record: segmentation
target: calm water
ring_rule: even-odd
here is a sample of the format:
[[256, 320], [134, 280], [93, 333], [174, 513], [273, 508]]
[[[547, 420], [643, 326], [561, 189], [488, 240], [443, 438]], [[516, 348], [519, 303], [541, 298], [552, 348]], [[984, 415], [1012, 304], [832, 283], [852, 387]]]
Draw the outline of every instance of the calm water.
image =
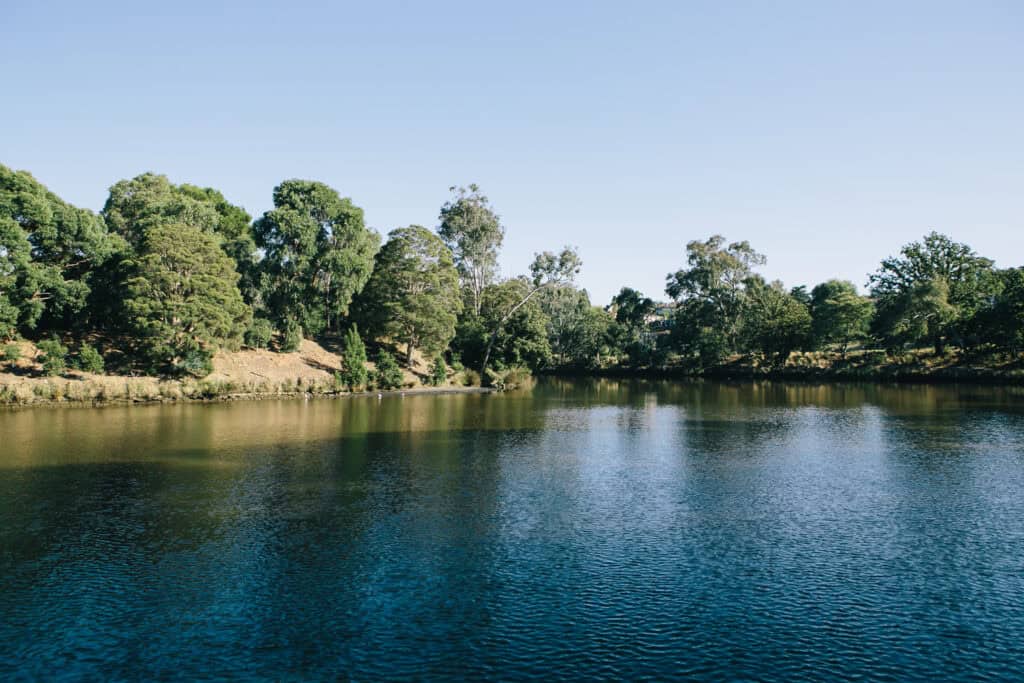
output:
[[1024, 392], [989, 388], [746, 385], [545, 380], [528, 393], [0, 412], [0, 679], [510, 679], [907, 680], [1024, 680]]

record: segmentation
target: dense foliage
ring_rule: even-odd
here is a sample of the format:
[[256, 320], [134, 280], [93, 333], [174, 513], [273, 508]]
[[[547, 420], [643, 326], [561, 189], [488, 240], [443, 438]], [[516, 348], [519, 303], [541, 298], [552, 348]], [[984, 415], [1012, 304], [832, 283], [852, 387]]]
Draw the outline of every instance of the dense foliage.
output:
[[[216, 352], [246, 347], [286, 352], [298, 350], [304, 338], [316, 338], [342, 349], [338, 382], [353, 391], [372, 383], [381, 388], [401, 387], [404, 375], [394, 353], [427, 383], [446, 384], [450, 364], [456, 381], [468, 384], [548, 368], [648, 367], [675, 364], [708, 367], [742, 355], [771, 365], [785, 363], [793, 351], [831, 349], [843, 358], [855, 347], [899, 351], [927, 347], [937, 354], [985, 352], [1018, 355], [1024, 350], [1024, 268], [1000, 269], [966, 245], [934, 232], [881, 262], [863, 295], [852, 282], [836, 280], [789, 289], [756, 273], [767, 260], [747, 242], [729, 242], [719, 234], [686, 244], [685, 265], [667, 276], [664, 303], [626, 286], [603, 308], [573, 283], [582, 263], [575, 248], [539, 252], [525, 275], [500, 278], [497, 264], [506, 229], [479, 187], [452, 188], [453, 197], [441, 207], [436, 231], [415, 225], [393, 230], [382, 248], [378, 234], [366, 227], [361, 209], [322, 182], [288, 179], [273, 189], [273, 208], [255, 221], [215, 189], [175, 183], [149, 172], [114, 184], [100, 214], [68, 205], [27, 173], [0, 166], [0, 338], [6, 363], [13, 367], [23, 356], [15, 339], [35, 340], [43, 373], [124, 371], [201, 376], [211, 371]], [[377, 350], [375, 374], [368, 376], [366, 345]]]

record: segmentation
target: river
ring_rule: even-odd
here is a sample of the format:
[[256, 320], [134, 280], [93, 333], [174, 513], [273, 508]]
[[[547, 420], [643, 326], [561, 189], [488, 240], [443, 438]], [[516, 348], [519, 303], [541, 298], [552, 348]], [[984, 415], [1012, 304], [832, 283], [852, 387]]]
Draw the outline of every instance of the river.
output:
[[493, 395], [430, 395], [92, 408], [42, 408], [0, 411], [0, 678], [33, 680], [218, 679], [454, 679], [921, 680], [1024, 680], [1024, 393], [1020, 388], [570, 380], [546, 378], [528, 390]]

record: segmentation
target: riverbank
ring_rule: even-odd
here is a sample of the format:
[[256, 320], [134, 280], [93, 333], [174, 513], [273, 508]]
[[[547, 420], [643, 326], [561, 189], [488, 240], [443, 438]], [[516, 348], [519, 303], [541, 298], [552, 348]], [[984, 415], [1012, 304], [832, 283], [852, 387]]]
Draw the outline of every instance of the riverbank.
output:
[[718, 365], [704, 368], [679, 364], [660, 367], [613, 367], [582, 370], [566, 369], [552, 370], [548, 374], [567, 376], [638, 377], [648, 379], [686, 379], [698, 377], [725, 380], [748, 380], [765, 379], [804, 382], [847, 382], [851, 381], [913, 383], [966, 383], [1015, 386], [1024, 385], [1024, 358], [1013, 359], [986, 357], [965, 358], [953, 353], [937, 356], [929, 349], [919, 349], [891, 357], [881, 351], [853, 351], [844, 358], [841, 354], [825, 352], [793, 352], [784, 364], [770, 364], [749, 356], [735, 356]]
[[[26, 342], [22, 343], [22, 358], [16, 363], [8, 364], [0, 374], [0, 405], [17, 406], [59, 404], [119, 404], [206, 401], [255, 400], [281, 398], [337, 397], [384, 394], [400, 394], [487, 393], [492, 389], [462, 385], [463, 375], [450, 372], [447, 385], [426, 386], [427, 366], [423, 359], [416, 356], [411, 369], [403, 369], [403, 387], [392, 391], [351, 392], [339, 383], [335, 373], [341, 369], [341, 357], [312, 341], [304, 340], [295, 353], [276, 353], [264, 350], [245, 350], [232, 353], [220, 352], [213, 358], [213, 372], [205, 378], [168, 379], [155, 377], [95, 374], [72, 369], [58, 376], [44, 376], [35, 347]], [[368, 363], [367, 367], [372, 373], [374, 364]]]

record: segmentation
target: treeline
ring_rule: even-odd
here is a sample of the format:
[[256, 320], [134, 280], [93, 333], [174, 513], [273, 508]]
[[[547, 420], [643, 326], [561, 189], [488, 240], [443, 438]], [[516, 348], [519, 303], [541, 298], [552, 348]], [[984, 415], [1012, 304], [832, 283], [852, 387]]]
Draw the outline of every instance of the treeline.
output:
[[1018, 354], [1024, 346], [1024, 269], [999, 270], [968, 247], [934, 233], [881, 263], [865, 296], [850, 282], [832, 280], [808, 289], [767, 282], [754, 270], [766, 260], [746, 242], [728, 244], [720, 235], [686, 245], [686, 266], [668, 276], [664, 305], [624, 287], [607, 308], [595, 306], [573, 282], [582, 264], [574, 248], [538, 253], [527, 274], [502, 280], [496, 267], [506, 228], [478, 187], [456, 188], [439, 210], [435, 230], [416, 225], [395, 229], [384, 239], [365, 225], [362, 209], [319, 181], [287, 180], [273, 189], [273, 208], [255, 220], [214, 189], [170, 182], [165, 176], [148, 173], [114, 184], [100, 214], [68, 205], [27, 173], [0, 166], [0, 341], [23, 337], [38, 341], [48, 372], [61, 373], [66, 359], [84, 369], [175, 376], [208, 374], [214, 352], [249, 347], [292, 352], [306, 338], [337, 341], [345, 357], [344, 382], [353, 388], [366, 384], [364, 343], [377, 352], [378, 386], [401, 380], [392, 350], [409, 366], [416, 352], [432, 360], [429, 379], [443, 381], [447, 365], [463, 366], [494, 382], [512, 368], [655, 366], [677, 363], [711, 366], [736, 353], [756, 354], [771, 362], [783, 362], [793, 350], [832, 348], [844, 355], [855, 345], [874, 345], [891, 350], [924, 346], [965, 350], [985, 348]]

